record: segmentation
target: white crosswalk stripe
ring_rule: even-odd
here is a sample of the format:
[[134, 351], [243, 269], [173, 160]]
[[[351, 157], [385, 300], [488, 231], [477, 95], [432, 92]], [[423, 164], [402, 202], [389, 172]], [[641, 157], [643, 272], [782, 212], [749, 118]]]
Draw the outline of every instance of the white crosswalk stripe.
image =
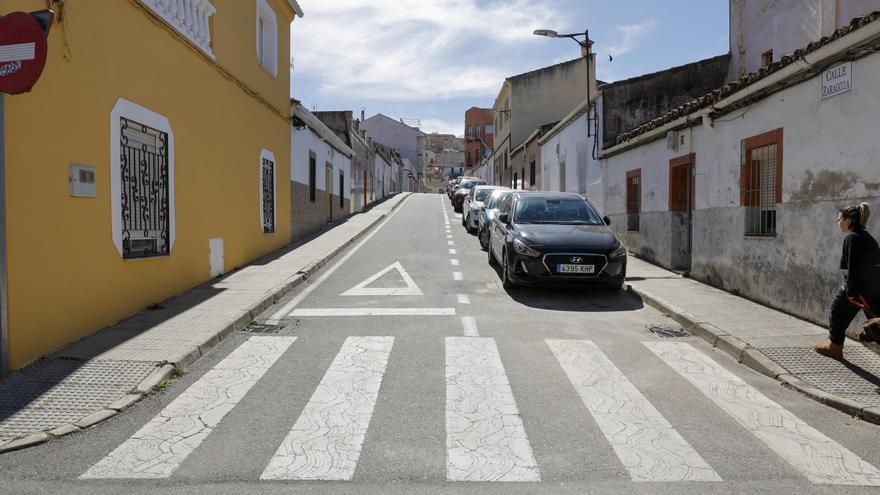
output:
[[350, 480], [354, 475], [361, 449], [378, 395], [393, 343], [394, 337], [348, 337], [344, 344], [288, 435], [284, 440], [261, 476], [265, 480]]
[[719, 476], [617, 368], [593, 342], [581, 340], [548, 340], [547, 343], [589, 411], [634, 481], [722, 481]]
[[532, 482], [540, 481], [540, 474], [499, 355], [494, 339], [474, 337], [446, 337], [446, 390], [447, 478], [453, 481], [509, 481]]
[[823, 484], [880, 486], [880, 471], [800, 419], [687, 343], [645, 342], [646, 346], [740, 424], [808, 478], [812, 483]]
[[130, 438], [83, 474], [80, 478], [167, 478], [211, 433], [227, 413], [233, 409], [252, 387], [290, 346], [297, 337], [276, 337], [254, 336], [237, 348], [186, 390]]

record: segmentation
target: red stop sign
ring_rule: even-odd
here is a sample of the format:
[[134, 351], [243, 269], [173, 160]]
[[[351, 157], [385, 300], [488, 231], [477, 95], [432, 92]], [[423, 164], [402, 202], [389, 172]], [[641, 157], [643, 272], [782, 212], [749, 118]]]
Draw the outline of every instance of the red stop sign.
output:
[[45, 34], [36, 18], [25, 12], [14, 12], [0, 18], [0, 92], [10, 94], [18, 94], [30, 91], [39, 78], [44, 68], [47, 54], [47, 44]]

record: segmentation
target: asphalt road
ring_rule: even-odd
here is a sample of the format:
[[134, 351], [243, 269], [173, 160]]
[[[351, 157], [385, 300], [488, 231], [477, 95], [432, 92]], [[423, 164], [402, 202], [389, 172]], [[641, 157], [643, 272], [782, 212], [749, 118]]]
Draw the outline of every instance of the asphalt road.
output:
[[0, 456], [0, 493], [436, 493], [876, 493], [880, 482], [880, 429], [814, 402], [742, 366], [694, 337], [659, 336], [650, 329], [681, 330], [670, 320], [627, 293], [598, 290], [520, 289], [507, 294], [475, 238], [465, 232], [444, 195], [414, 195], [388, 220], [325, 267], [309, 284], [268, 310], [260, 320], [280, 319], [279, 326], [234, 334], [164, 390], [94, 428], [37, 447]]

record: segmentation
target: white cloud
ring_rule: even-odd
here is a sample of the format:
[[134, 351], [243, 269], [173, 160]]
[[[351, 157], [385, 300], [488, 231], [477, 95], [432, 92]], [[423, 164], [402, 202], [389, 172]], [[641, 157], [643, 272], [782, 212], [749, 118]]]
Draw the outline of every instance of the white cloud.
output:
[[481, 96], [494, 96], [507, 73], [497, 59], [486, 58], [491, 46], [508, 46], [531, 37], [533, 29], [562, 24], [562, 17], [549, 0], [499, 0], [490, 2], [470, 0], [300, 0], [306, 16], [293, 22], [291, 43], [296, 73], [319, 80], [320, 92], [360, 98], [405, 101]]
[[458, 137], [464, 136], [464, 125], [463, 120], [459, 122], [449, 122], [433, 118], [429, 118], [427, 119], [421, 119], [422, 127], [419, 129], [426, 133], [437, 132], [443, 134], [452, 134]]
[[618, 36], [614, 42], [607, 49], [608, 53], [615, 57], [623, 55], [633, 50], [649, 35], [655, 31], [659, 23], [656, 19], [651, 19], [637, 24], [617, 26], [616, 28]]

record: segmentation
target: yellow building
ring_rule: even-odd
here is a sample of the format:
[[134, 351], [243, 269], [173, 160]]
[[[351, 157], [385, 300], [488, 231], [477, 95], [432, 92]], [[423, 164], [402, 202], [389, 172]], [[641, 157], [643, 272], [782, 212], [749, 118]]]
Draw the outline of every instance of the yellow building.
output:
[[[57, 14], [48, 39], [48, 58], [42, 77], [29, 94], [3, 97], [6, 196], [7, 322], [4, 327], [6, 367], [9, 371], [168, 297], [184, 291], [285, 245], [290, 241], [290, 105], [290, 25], [302, 12], [295, 0], [70, 0], [47, 2]], [[0, 14], [46, 9], [47, 0], [0, 0]]]

